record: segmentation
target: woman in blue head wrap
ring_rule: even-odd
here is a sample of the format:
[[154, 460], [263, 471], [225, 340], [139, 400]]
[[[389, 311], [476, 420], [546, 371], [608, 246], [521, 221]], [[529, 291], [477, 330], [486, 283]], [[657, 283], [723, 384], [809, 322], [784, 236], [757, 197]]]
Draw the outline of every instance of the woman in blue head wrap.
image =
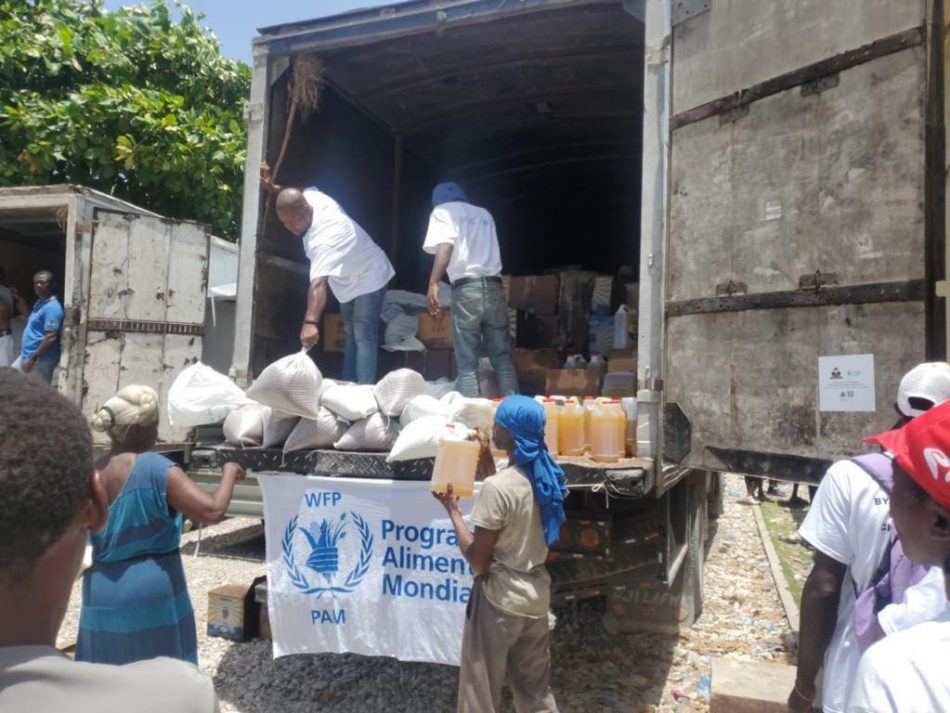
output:
[[[463, 520], [458, 497], [451, 492], [434, 496], [444, 504], [456, 532], [460, 548], [476, 576], [466, 614], [460, 669], [458, 708], [459, 713], [493, 713], [498, 707], [506, 674], [518, 713], [558, 711], [549, 686], [550, 668], [548, 615], [550, 606], [550, 579], [545, 566], [549, 545], [557, 540], [560, 525], [565, 519], [563, 503], [566, 492], [563, 473], [550, 456], [544, 442], [545, 412], [539, 403], [525, 396], [512, 396], [504, 400], [496, 412], [493, 434], [496, 445], [508, 453], [509, 466], [484, 481], [471, 514], [474, 534]], [[483, 459], [491, 460], [487, 439], [481, 433]]]

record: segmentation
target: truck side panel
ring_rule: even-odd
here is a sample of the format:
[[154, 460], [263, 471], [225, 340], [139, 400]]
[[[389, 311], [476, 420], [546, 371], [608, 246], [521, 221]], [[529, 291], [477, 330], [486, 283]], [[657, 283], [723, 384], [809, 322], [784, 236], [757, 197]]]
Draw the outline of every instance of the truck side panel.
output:
[[[718, 4], [675, 28], [673, 48], [674, 101], [670, 185], [670, 224], [667, 279], [666, 400], [679, 403], [692, 423], [692, 448], [685, 465], [796, 477], [820, 472], [820, 464], [858, 449], [861, 437], [892, 426], [894, 397], [902, 373], [926, 357], [925, 250], [927, 62], [920, 3], [839, 3], [775, 2]], [[875, 413], [819, 412], [818, 356], [867, 353], [875, 355]], [[897, 43], [839, 66], [815, 69], [824, 59], [909, 29]], [[755, 100], [743, 101], [725, 95], [750, 88]], [[715, 111], [696, 111], [716, 98], [722, 100]], [[777, 75], [795, 70], [798, 77], [776, 82]]]

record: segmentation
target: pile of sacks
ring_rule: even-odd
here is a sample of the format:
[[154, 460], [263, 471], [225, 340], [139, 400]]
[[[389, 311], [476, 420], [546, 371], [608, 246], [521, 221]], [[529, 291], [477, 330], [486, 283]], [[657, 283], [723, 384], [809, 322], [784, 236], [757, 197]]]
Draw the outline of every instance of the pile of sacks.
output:
[[169, 393], [169, 419], [174, 425], [193, 426], [222, 421], [226, 441], [242, 447], [282, 448], [285, 453], [326, 448], [363, 452], [389, 452], [388, 461], [434, 458], [440, 439], [468, 439], [474, 428], [491, 429], [494, 403], [485, 399], [468, 399], [453, 390], [450, 380], [427, 383], [420, 374], [408, 368], [390, 372], [375, 385], [361, 385], [324, 379], [312, 359], [303, 352], [280, 359], [267, 367], [245, 393], [224, 376], [199, 363], [182, 371]]

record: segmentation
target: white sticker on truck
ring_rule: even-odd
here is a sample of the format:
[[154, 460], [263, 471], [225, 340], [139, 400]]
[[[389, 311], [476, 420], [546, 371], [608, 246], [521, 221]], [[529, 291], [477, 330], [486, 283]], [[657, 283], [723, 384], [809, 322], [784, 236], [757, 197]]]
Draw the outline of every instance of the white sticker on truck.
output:
[[819, 356], [819, 410], [827, 412], [875, 412], [875, 383], [873, 354], [855, 355]]

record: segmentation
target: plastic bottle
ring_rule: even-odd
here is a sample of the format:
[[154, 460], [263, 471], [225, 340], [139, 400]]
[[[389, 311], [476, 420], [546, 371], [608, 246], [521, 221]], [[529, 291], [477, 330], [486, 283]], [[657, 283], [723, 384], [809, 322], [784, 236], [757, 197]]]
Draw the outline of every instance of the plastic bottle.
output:
[[576, 355], [573, 354], [568, 356], [564, 364], [563, 368], [568, 369], [573, 368], [577, 368]]
[[622, 408], [621, 399], [612, 399], [607, 404], [612, 420], [615, 429], [617, 442], [617, 452], [618, 458], [624, 458], [626, 454], [627, 418]]
[[583, 397], [582, 405], [585, 411], [584, 417], [585, 443], [585, 449], [590, 452], [591, 449], [591, 419], [592, 413], [596, 405], [597, 401], [596, 397], [592, 396]]
[[605, 462], [615, 462], [619, 460], [621, 451], [624, 447], [624, 442], [617, 428], [617, 413], [608, 400], [596, 404], [591, 416], [591, 455], [594, 460]]
[[559, 436], [560, 414], [557, 405], [553, 399], [546, 398], [541, 401], [545, 411], [545, 420], [544, 439], [549, 452], [553, 456], [557, 456], [559, 448]]
[[606, 363], [604, 359], [600, 354], [596, 352], [592, 352], [590, 361], [587, 366], [587, 368], [594, 369], [600, 369], [605, 368]]
[[614, 316], [614, 325], [613, 348], [619, 350], [628, 348], [628, 315], [629, 311], [625, 305], [620, 305]]
[[637, 439], [636, 435], [638, 404], [636, 398], [630, 397], [621, 398], [621, 407], [626, 418], [626, 454], [630, 457], [635, 457], [637, 453]]
[[585, 368], [587, 365], [587, 361], [582, 354], [575, 354], [574, 356], [576, 368]]
[[585, 410], [575, 398], [570, 398], [559, 414], [558, 450], [560, 455], [569, 456], [578, 456], [583, 455], [585, 450], [584, 421]]
[[430, 491], [437, 493], [443, 493], [447, 491], [447, 487], [451, 483], [455, 495], [466, 497], [473, 495], [473, 485], [477, 469], [480, 449], [480, 444], [475, 441], [447, 439], [443, 438], [439, 444], [432, 473], [430, 484]]

